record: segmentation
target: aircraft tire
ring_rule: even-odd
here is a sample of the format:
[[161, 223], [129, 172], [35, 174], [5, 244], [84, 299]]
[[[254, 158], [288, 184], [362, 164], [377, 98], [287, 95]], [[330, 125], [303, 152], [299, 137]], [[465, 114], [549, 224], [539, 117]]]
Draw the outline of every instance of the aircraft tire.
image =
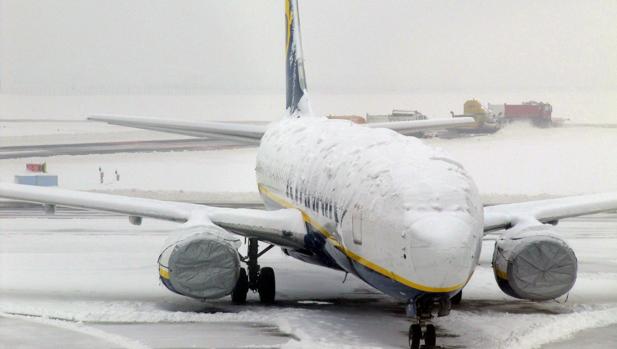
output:
[[426, 330], [424, 336], [424, 340], [425, 348], [434, 348], [436, 344], [436, 333], [434, 325], [430, 324], [426, 326]]
[[231, 297], [232, 299], [232, 303], [237, 305], [241, 305], [246, 303], [247, 295], [249, 288], [248, 276], [245, 269], [241, 267], [240, 271], [240, 275], [236, 284], [236, 285], [232, 291]]
[[421, 329], [420, 325], [416, 324], [412, 324], [409, 329], [409, 348], [412, 349], [419, 349], [422, 335]]
[[260, 269], [258, 284], [258, 291], [261, 303], [266, 304], [273, 304], [275, 300], [276, 287], [275, 284], [275, 274], [273, 269], [269, 267], [265, 267]]

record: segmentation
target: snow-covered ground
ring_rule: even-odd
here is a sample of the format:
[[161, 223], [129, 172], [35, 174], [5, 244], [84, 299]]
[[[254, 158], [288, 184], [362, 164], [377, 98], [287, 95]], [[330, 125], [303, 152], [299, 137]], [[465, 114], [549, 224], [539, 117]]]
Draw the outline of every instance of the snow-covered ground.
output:
[[443, 148], [463, 164], [475, 180], [482, 194], [533, 195], [549, 194], [554, 195], [567, 195], [617, 190], [617, 128], [591, 127], [561, 127], [542, 129], [525, 124], [511, 124], [494, 134], [468, 138], [460, 138], [447, 140], [439, 139], [427, 140], [429, 144]]
[[62, 120], [53, 120], [51, 121], [22, 122], [0, 121], [0, 147], [11, 146], [34, 145], [57, 144], [91, 143], [98, 142], [111, 142], [147, 140], [184, 139], [189, 137], [149, 131], [114, 126], [98, 122]]
[[[475, 180], [481, 192], [488, 197], [518, 196], [566, 195], [617, 190], [617, 162], [615, 158], [617, 146], [617, 128], [595, 127], [568, 127], [541, 129], [524, 124], [512, 124], [495, 134], [454, 139], [427, 139], [427, 143], [444, 149], [465, 166]], [[256, 193], [255, 176], [254, 172], [256, 147], [230, 150], [194, 152], [169, 152], [138, 154], [113, 154], [70, 156], [0, 160], [0, 181], [12, 181], [14, 174], [24, 172], [26, 162], [46, 161], [50, 172], [58, 174], [61, 185], [68, 188], [92, 190], [131, 190], [181, 192], [186, 196], [192, 193]], [[101, 126], [105, 129], [94, 140], [111, 139], [126, 140], [130, 135], [139, 140], [171, 136], [160, 133], [144, 131], [126, 132], [127, 128], [96, 123], [66, 123], [59, 135], [66, 135], [76, 142], [92, 142], [91, 133], [80, 135], [85, 129], [91, 130]], [[21, 128], [29, 128], [28, 132], [49, 135], [57, 132], [52, 123], [0, 122], [0, 126], [9, 125], [16, 133]], [[107, 173], [104, 184], [99, 183], [99, 165]], [[12, 146], [11, 140], [24, 141], [8, 136], [2, 140], [2, 145]], [[115, 181], [112, 175], [116, 169], [121, 173], [121, 181]], [[62, 142], [63, 138], [47, 138], [43, 135], [40, 140]]]
[[[234, 347], [258, 345], [296, 347], [405, 347], [407, 323], [401, 306], [351, 277], [343, 285], [341, 273], [297, 262], [274, 250], [265, 256], [262, 265], [273, 265], [277, 271], [279, 305], [265, 308], [254, 302], [246, 307], [231, 306], [226, 299], [203, 304], [168, 292], [157, 282], [156, 261], [161, 244], [174, 224], [147, 220], [139, 227], [128, 225], [125, 218], [97, 217], [86, 219], [0, 219], [0, 339], [0, 346], [12, 347], [33, 330], [41, 334], [41, 341], [59, 336], [49, 326], [63, 331], [66, 346], [90, 343], [92, 347]], [[500, 293], [490, 270], [491, 240], [485, 243], [480, 265], [465, 291], [465, 303], [448, 317], [437, 320], [439, 342], [446, 347], [491, 348], [535, 348], [585, 330], [617, 325], [617, 220], [614, 215], [561, 222], [559, 227], [575, 250], [580, 262], [579, 280], [566, 301], [537, 303], [515, 300]], [[496, 200], [524, 196], [560, 195], [617, 190], [617, 128], [573, 127], [538, 129], [522, 125], [512, 125], [493, 135], [455, 139], [431, 139], [426, 142], [447, 150], [467, 168], [485, 195]], [[62, 187], [155, 196], [171, 199], [254, 200], [256, 196], [254, 166], [255, 148], [213, 151], [61, 156], [8, 160], [0, 160], [0, 181], [12, 181], [14, 175], [23, 172], [26, 162], [47, 161], [50, 171], [59, 175]], [[90, 112], [169, 116], [174, 109], [185, 119], [199, 119], [207, 112], [209, 120], [271, 120], [276, 98], [252, 110], [248, 107], [258, 96], [241, 103], [229, 95], [196, 102], [194, 98], [133, 98], [77, 98], [44, 98], [27, 111], [23, 107], [31, 98], [4, 98], [0, 118], [53, 117], [72, 119], [64, 122], [25, 122], [0, 121], [0, 146], [181, 138], [177, 136], [79, 121], [73, 121]], [[602, 98], [600, 103], [584, 104], [595, 99], [590, 96], [570, 102], [571, 109], [554, 109], [566, 117], [585, 116], [575, 121], [605, 123], [613, 121], [617, 98]], [[365, 112], [387, 112], [390, 105], [404, 107], [401, 96], [379, 97], [358, 98]], [[346, 113], [337, 96], [321, 99], [323, 111]], [[99, 165], [106, 173], [104, 184], [99, 184]], [[413, 110], [418, 100], [436, 100], [422, 95], [410, 103]], [[218, 102], [231, 107], [228, 111], [211, 106]], [[432, 103], [430, 110], [442, 115], [441, 108]], [[120, 171], [121, 181], [114, 180], [113, 171]], [[101, 108], [111, 100], [112, 109]]]
[[[58, 156], [43, 158], [35, 158], [0, 160], [0, 181], [12, 181], [14, 174], [25, 172], [25, 162], [47, 161], [48, 171], [59, 176], [59, 185], [68, 188], [86, 190], [129, 190], [134, 189], [150, 191], [232, 192], [256, 192], [256, 183], [254, 171], [256, 148], [196, 152], [175, 152], [91, 155], [73, 156]], [[99, 167], [105, 172], [104, 183], [100, 184]], [[120, 181], [116, 181], [114, 174], [116, 170], [121, 174]]]
[[[260, 264], [273, 266], [277, 273], [278, 305], [271, 307], [260, 306], [253, 294], [248, 306], [231, 306], [228, 298], [203, 303], [172, 294], [158, 282], [156, 257], [167, 234], [175, 224], [145, 219], [143, 226], [133, 227], [122, 217], [101, 217], [86, 219], [50, 219], [28, 218], [0, 219], [0, 316], [56, 328], [85, 336], [77, 342], [128, 348], [277, 346], [309, 348], [370, 347], [398, 348], [405, 347], [407, 324], [402, 305], [378, 293], [351, 276], [343, 284], [344, 274], [300, 262], [286, 256], [276, 249], [266, 254]], [[555, 302], [535, 303], [512, 299], [500, 292], [494, 280], [490, 266], [493, 241], [484, 242], [480, 265], [464, 292], [464, 303], [447, 317], [436, 319], [440, 344], [447, 348], [537, 348], [546, 343], [570, 337], [581, 330], [617, 324], [617, 260], [614, 252], [617, 247], [617, 216], [601, 215], [590, 218], [565, 221], [558, 227], [576, 252], [580, 261], [579, 278], [570, 295]], [[5, 322], [14, 338], [28, 335], [19, 329], [31, 329], [21, 323]], [[58, 343], [66, 334], [60, 333], [52, 337], [55, 343], [75, 347], [70, 342]], [[605, 343], [600, 336], [595, 343]]]

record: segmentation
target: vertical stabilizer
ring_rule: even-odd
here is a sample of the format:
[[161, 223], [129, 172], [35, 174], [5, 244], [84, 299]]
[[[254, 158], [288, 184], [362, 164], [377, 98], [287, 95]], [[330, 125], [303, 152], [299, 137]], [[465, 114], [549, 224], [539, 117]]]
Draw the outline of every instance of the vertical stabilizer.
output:
[[308, 98], [303, 60], [300, 30], [300, 24], [298, 6], [297, 0], [285, 0], [286, 38], [285, 44], [286, 62], [286, 109], [289, 115], [294, 117], [309, 116], [312, 114]]

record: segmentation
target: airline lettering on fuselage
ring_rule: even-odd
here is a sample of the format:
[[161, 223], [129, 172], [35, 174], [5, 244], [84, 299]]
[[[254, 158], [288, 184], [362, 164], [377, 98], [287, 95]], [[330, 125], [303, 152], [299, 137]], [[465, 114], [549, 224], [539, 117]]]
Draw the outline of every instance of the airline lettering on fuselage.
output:
[[336, 204], [332, 203], [332, 201], [327, 198], [323, 198], [314, 194], [307, 190], [288, 183], [286, 186], [285, 194], [288, 199], [313, 211], [319, 213], [323, 216], [333, 220], [338, 225], [340, 221], [338, 216], [343, 217], [346, 210], [341, 210], [344, 212], [339, 216], [340, 211]]

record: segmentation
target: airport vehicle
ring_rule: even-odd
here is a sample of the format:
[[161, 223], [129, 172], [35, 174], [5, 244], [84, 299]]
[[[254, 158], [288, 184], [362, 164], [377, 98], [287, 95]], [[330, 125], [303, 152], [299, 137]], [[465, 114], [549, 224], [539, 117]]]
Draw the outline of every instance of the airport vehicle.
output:
[[535, 125], [541, 127], [551, 126], [552, 120], [552, 107], [550, 104], [541, 102], [530, 101], [528, 102], [524, 102], [520, 104], [489, 104], [489, 109], [494, 116], [507, 122], [525, 120], [529, 120]]
[[366, 120], [368, 123], [377, 122], [394, 122], [399, 121], [422, 120], [427, 120], [428, 118], [427, 116], [416, 110], [409, 110], [393, 109], [391, 114], [366, 114]]
[[[473, 122], [464, 118], [449, 120], [425, 120], [361, 125], [345, 120], [332, 120], [312, 115], [304, 74], [297, 0], [286, 0], [286, 100], [287, 116], [268, 126], [209, 122], [195, 123], [128, 117], [98, 116], [91, 119], [119, 125], [197, 136], [208, 135], [245, 140], [259, 144], [256, 166], [257, 186], [268, 211], [209, 207], [201, 205], [4, 183], [0, 184], [0, 197], [58, 205], [116, 212], [127, 215], [131, 223], [139, 225], [144, 217], [181, 223], [165, 244], [158, 259], [160, 278], [166, 287], [179, 294], [200, 299], [219, 298], [230, 294], [234, 303], [245, 303], [248, 289], [258, 290], [261, 302], [269, 304], [275, 301], [275, 274], [271, 268], [258, 266], [259, 257], [273, 246], [279, 246], [289, 255], [304, 261], [352, 273], [382, 292], [407, 302], [407, 314], [415, 320], [409, 330], [409, 343], [412, 348], [436, 346], [435, 327], [429, 322], [435, 312], [439, 316], [448, 315], [452, 302], [458, 301], [478, 262], [483, 236], [488, 232], [506, 230], [495, 243], [494, 267], [497, 283], [507, 293], [518, 298], [533, 300], [553, 299], [566, 293], [575, 282], [577, 262], [573, 251], [555, 232], [552, 224], [563, 218], [617, 209], [617, 192], [484, 207], [472, 178], [457, 161], [411, 137], [407, 137], [393, 131], [413, 132], [436, 127], [452, 127]], [[240, 237], [248, 237], [248, 255], [239, 254]], [[260, 252], [259, 241], [270, 244]]]
[[455, 115], [454, 112], [450, 112], [453, 118], [468, 117], [472, 117], [476, 121], [474, 126], [470, 127], [463, 127], [449, 130], [450, 132], [459, 133], [495, 133], [501, 128], [501, 124], [497, 120], [497, 118], [487, 112], [477, 100], [473, 99], [466, 101], [463, 106], [463, 114], [459, 115]]

